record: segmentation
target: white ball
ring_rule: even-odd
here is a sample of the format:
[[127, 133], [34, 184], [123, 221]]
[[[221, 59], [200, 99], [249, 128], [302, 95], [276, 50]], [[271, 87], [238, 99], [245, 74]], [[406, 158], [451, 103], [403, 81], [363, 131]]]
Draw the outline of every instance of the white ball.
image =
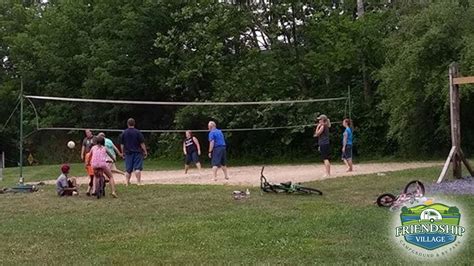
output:
[[73, 141], [69, 141], [67, 144], [68, 148], [72, 149], [75, 148], [75, 142]]

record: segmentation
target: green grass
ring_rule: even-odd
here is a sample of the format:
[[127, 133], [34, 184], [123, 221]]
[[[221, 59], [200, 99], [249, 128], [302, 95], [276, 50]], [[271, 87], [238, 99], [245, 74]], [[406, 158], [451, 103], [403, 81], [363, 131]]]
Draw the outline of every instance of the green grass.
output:
[[[394, 214], [373, 204], [377, 195], [383, 192], [398, 193], [408, 181], [417, 178], [427, 183], [434, 181], [439, 173], [439, 168], [428, 168], [389, 173], [385, 176], [370, 175], [331, 179], [307, 184], [321, 189], [326, 195], [313, 197], [290, 195], [261, 194], [257, 188], [253, 188], [249, 199], [238, 201], [232, 200], [231, 191], [246, 187], [222, 186], [168, 185], [133, 186], [129, 187], [118, 186], [119, 199], [106, 198], [99, 200], [85, 197], [59, 198], [55, 195], [53, 186], [46, 186], [41, 192], [30, 194], [0, 195], [0, 264], [63, 264], [65, 259], [77, 264], [317, 264], [413, 264], [418, 263], [400, 251], [391, 240], [389, 229]], [[440, 261], [439, 264], [471, 264], [474, 259], [472, 248], [474, 242], [472, 237], [467, 240], [461, 253], [447, 261]], [[45, 176], [56, 177], [57, 166], [24, 169], [25, 174], [34, 180], [40, 180]], [[462, 212], [474, 214], [474, 202], [471, 196], [459, 196], [445, 195], [446, 199], [460, 204]], [[15, 175], [8, 172], [6, 180], [0, 186], [10, 182]], [[82, 171], [81, 165], [73, 165], [73, 171]], [[468, 235], [474, 235], [473, 227], [468, 226]]]

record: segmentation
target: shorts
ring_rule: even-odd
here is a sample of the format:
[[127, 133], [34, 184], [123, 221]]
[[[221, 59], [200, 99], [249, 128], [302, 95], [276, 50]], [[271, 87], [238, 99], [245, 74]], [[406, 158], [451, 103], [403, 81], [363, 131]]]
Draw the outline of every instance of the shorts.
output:
[[[59, 196], [63, 197], [64, 196], [72, 196], [73, 194], [73, 190], [64, 190], [59, 192]], [[72, 181], [68, 180], [67, 183], [68, 181], [68, 188], [73, 188], [73, 184]]]
[[331, 158], [331, 149], [330, 144], [323, 144], [319, 146], [319, 148], [321, 159], [322, 161], [326, 160], [330, 160]]
[[217, 167], [226, 166], [226, 147], [224, 146], [217, 146], [219, 147], [214, 147], [214, 148], [211, 155], [211, 164], [213, 167]]
[[192, 163], [196, 164], [199, 163], [199, 157], [197, 152], [190, 152], [192, 153], [187, 153], [185, 159], [185, 163], [186, 165], [190, 165]]
[[351, 160], [352, 158], [352, 145], [348, 144], [345, 146], [345, 150], [342, 154], [342, 159], [345, 160]]
[[130, 174], [131, 173], [134, 171], [139, 171], [143, 170], [143, 157], [142, 153], [130, 153], [125, 155], [125, 166], [126, 172]]

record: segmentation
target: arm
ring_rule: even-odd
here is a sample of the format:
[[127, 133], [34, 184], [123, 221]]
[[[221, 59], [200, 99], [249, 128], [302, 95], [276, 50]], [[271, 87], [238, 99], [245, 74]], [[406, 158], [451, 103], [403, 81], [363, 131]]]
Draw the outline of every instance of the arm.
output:
[[140, 145], [142, 149], [144, 157], [145, 159], [148, 155], [147, 150], [145, 144], [146, 143], [141, 143]]
[[125, 153], [124, 149], [124, 145], [123, 144], [119, 145], [121, 146], [121, 149], [124, 153], [122, 153], [120, 154], [122, 158], [126, 157], [124, 155]]
[[317, 137], [317, 131], [319, 130], [320, 126], [320, 124], [317, 124], [314, 132], [313, 137]]
[[196, 146], [198, 151], [198, 155], [201, 155], [201, 149], [200, 144], [197, 138], [195, 137], [193, 137], [193, 140]]
[[114, 143], [113, 147], [114, 151], [121, 157], [123, 158], [123, 155], [120, 151], [115, 145]]
[[183, 151], [184, 155], [187, 155], [185, 143], [183, 141]]
[[214, 146], [214, 140], [211, 140], [209, 143], [209, 153], [208, 155], [210, 159], [211, 157], [211, 156]]
[[82, 145], [81, 150], [81, 160], [84, 161], [85, 157], [85, 147], [86, 146]]
[[347, 132], [344, 132], [343, 137], [343, 145], [342, 150], [344, 153], [345, 149], [345, 148], [347, 144], [348, 135]]
[[117, 161], [115, 160], [113, 155], [106, 149], [106, 152], [109, 157], [112, 161], [113, 162]]
[[322, 134], [324, 130], [324, 126], [322, 124], [318, 125], [318, 126], [316, 130], [315, 136], [318, 137]]

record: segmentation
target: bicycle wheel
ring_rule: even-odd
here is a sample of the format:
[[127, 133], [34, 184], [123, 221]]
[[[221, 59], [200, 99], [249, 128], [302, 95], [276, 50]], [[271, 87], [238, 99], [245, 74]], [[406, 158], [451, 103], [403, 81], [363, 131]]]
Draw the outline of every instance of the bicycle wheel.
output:
[[417, 180], [414, 180], [410, 182], [405, 186], [404, 191], [405, 194], [411, 194], [416, 196], [417, 197], [422, 197], [425, 193], [425, 188], [422, 182], [421, 182]]
[[299, 192], [307, 194], [316, 194], [323, 195], [323, 192], [317, 189], [306, 187], [298, 187], [295, 189]]
[[103, 181], [105, 181], [103, 176], [101, 176], [103, 175], [99, 176], [99, 180], [97, 181], [99, 181], [96, 188], [96, 195], [97, 199], [99, 199], [104, 196], [104, 192], [103, 190], [105, 182]]
[[389, 193], [387, 193], [380, 195], [377, 199], [377, 205], [380, 207], [391, 207], [393, 204], [396, 198], [394, 195]]

